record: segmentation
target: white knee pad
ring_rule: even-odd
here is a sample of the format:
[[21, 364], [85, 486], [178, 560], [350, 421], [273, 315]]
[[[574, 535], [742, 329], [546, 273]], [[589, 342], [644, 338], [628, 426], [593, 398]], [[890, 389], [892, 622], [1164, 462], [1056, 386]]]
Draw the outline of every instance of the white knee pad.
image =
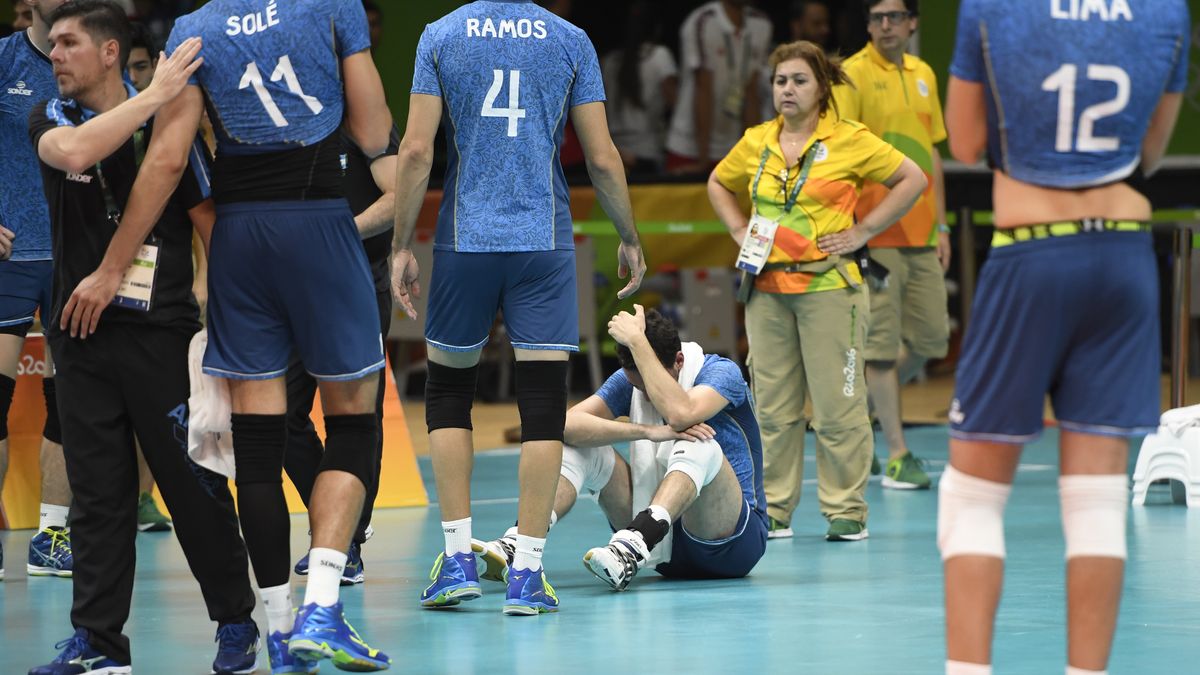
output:
[[615, 466], [616, 454], [612, 446], [606, 446], [595, 448], [580, 448], [564, 445], [562, 465], [560, 473], [574, 486], [577, 495], [592, 494], [597, 493], [608, 484]]
[[1082, 556], [1127, 559], [1126, 536], [1126, 511], [1129, 500], [1126, 475], [1122, 474], [1112, 475], [1071, 475], [1059, 477], [1060, 500], [1067, 559]]
[[986, 480], [965, 474], [948, 465], [938, 484], [938, 544], [943, 560], [962, 555], [975, 555], [1004, 558], [1006, 554], [1003, 524], [1004, 508], [1012, 489], [1011, 485]]
[[677, 441], [671, 446], [666, 463], [666, 472], [678, 471], [685, 474], [695, 483], [697, 494], [714, 479], [720, 471], [724, 458], [720, 445], [715, 440], [701, 441]]

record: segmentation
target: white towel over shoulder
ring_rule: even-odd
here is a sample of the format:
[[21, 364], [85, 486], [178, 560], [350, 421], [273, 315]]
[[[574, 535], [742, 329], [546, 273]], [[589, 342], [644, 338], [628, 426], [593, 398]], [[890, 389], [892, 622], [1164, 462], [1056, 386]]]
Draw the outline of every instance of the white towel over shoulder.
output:
[[231, 397], [227, 380], [203, 374], [202, 363], [208, 340], [207, 329], [197, 332], [190, 343], [188, 356], [190, 384], [188, 438], [188, 454], [193, 461], [205, 468], [226, 476], [231, 479], [235, 477], [235, 467], [231, 428]]
[[[632, 486], [632, 517], [649, 507], [652, 498], [666, 473], [666, 466], [671, 450], [672, 442], [656, 442], [641, 439], [630, 444], [630, 459]], [[702, 348], [695, 342], [685, 342], [680, 346], [685, 358], [679, 379], [680, 386], [686, 391], [692, 388], [705, 359]], [[634, 388], [630, 409], [630, 422], [654, 426], [663, 424], [664, 420], [645, 395]], [[650, 567], [670, 561], [673, 530], [653, 550], [647, 563]], [[671, 514], [675, 518], [681, 514]]]

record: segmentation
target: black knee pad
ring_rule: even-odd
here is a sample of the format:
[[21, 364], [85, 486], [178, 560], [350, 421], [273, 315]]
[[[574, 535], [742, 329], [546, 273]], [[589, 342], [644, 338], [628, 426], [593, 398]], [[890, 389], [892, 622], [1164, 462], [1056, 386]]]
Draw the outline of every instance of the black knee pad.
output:
[[373, 413], [366, 414], [324, 416], [326, 434], [325, 451], [318, 472], [334, 470], [347, 472], [357, 477], [368, 489], [376, 480], [378, 431], [377, 426], [377, 416]]
[[428, 374], [426, 384], [426, 419], [429, 432], [445, 428], [472, 430], [471, 411], [476, 389], [478, 365], [467, 368], [453, 368], [429, 361], [428, 366]]
[[62, 444], [62, 438], [56, 393], [55, 379], [47, 376], [42, 382], [46, 408], [46, 419], [43, 431], [43, 437], [47, 440], [60, 445]]
[[16, 383], [15, 380], [4, 375], [0, 375], [0, 441], [6, 440], [8, 436], [8, 428], [7, 423], [8, 415], [13, 397]]
[[567, 389], [566, 385], [568, 361], [518, 361], [516, 365], [516, 390], [521, 422], [522, 442], [537, 441], [563, 441], [564, 429], [567, 404]]
[[258, 484], [282, 484], [283, 459], [287, 434], [286, 415], [266, 415], [232, 414], [232, 430], [235, 460], [236, 477], [235, 482], [238, 486]]

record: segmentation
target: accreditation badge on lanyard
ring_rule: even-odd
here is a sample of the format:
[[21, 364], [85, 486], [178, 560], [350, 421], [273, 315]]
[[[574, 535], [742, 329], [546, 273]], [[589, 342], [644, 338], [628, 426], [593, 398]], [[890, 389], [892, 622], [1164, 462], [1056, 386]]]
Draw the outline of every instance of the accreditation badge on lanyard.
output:
[[[746, 236], [743, 241], [735, 267], [754, 275], [759, 274], [765, 265], [772, 249], [779, 223], [759, 214], [757, 209], [758, 187], [770, 156], [770, 149], [765, 147], [752, 186], [752, 201], [754, 205]], [[800, 163], [800, 173], [794, 186], [786, 198], [783, 208], [784, 215], [788, 215], [794, 207], [805, 184], [815, 157], [820, 151], [821, 145], [820, 141], [815, 141]], [[786, 167], [782, 182], [786, 191], [787, 173]]]
[[[110, 305], [149, 313], [151, 308], [159, 262], [160, 242], [152, 235], [140, 248], [133, 261], [125, 272], [117, 292]], [[95, 168], [99, 183], [105, 200], [108, 220], [115, 230], [119, 227], [122, 214], [111, 186], [104, 176], [102, 165], [98, 163]], [[140, 128], [134, 135], [135, 165], [140, 167], [145, 152], [144, 131]]]

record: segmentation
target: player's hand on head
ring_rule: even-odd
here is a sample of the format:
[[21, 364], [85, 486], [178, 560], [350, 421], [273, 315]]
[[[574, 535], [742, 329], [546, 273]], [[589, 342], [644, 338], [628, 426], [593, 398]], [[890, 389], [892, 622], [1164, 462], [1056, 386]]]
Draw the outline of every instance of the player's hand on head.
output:
[[201, 38], [194, 37], [186, 40], [168, 57], [162, 51], [151, 83], [145, 92], [154, 94], [161, 105], [168, 102], [180, 94], [187, 85], [190, 78], [203, 63], [205, 58], [198, 56], [202, 46]]
[[629, 276], [629, 281], [618, 293], [618, 299], [622, 300], [629, 297], [639, 289], [645, 275], [646, 267], [644, 255], [639, 244], [631, 244], [621, 243], [618, 252], [618, 275], [622, 280]]
[[629, 347], [640, 337], [644, 338], [645, 332], [645, 317], [643, 307], [639, 305], [634, 305], [636, 311], [632, 314], [624, 310], [613, 317], [608, 324], [608, 332], [619, 344]]
[[0, 224], [0, 261], [6, 260], [11, 256], [13, 249], [13, 242], [15, 238], [15, 233]]
[[413, 320], [417, 319], [417, 313], [412, 300], [420, 297], [421, 289], [419, 282], [419, 265], [409, 249], [402, 249], [394, 254], [392, 262], [392, 289], [394, 298], [402, 307], [408, 317]]
[[82, 280], [77, 286], [64, 306], [60, 322], [60, 329], [68, 332], [71, 337], [86, 338], [95, 332], [102, 312], [112, 301], [119, 289], [123, 274], [110, 272], [102, 268], [97, 270]]

